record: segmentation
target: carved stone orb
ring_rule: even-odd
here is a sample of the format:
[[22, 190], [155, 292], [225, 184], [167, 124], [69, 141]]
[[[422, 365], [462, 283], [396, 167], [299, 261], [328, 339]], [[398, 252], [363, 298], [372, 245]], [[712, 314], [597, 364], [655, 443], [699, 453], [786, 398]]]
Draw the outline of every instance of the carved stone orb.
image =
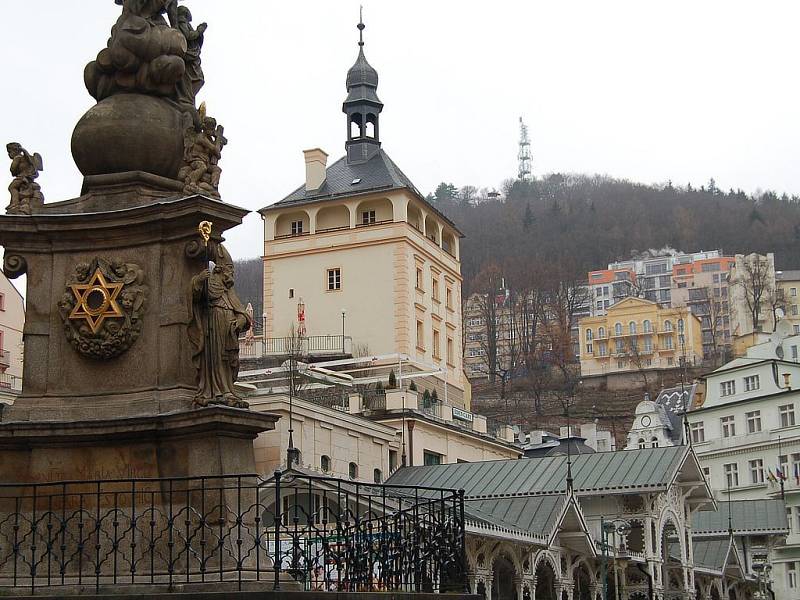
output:
[[85, 113], [76, 126], [72, 138], [72, 153], [76, 164], [84, 176], [140, 171], [175, 179], [181, 166], [183, 157], [183, 115], [170, 101], [154, 96], [120, 93], [109, 97], [99, 102]]

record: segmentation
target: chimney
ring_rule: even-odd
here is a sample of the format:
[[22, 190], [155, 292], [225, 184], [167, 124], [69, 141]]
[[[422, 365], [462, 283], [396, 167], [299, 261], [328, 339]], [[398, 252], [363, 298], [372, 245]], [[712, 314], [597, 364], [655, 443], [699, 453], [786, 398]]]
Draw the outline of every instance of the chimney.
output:
[[316, 148], [303, 151], [306, 169], [306, 182], [305, 187], [306, 191], [313, 191], [317, 190], [324, 184], [326, 177], [326, 167], [328, 154], [319, 148]]

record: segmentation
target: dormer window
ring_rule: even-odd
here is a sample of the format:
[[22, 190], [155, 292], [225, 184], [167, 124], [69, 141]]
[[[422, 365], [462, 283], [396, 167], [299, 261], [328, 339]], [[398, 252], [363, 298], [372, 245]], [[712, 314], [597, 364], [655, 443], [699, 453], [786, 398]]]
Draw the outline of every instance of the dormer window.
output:
[[362, 212], [362, 224], [365, 225], [374, 224], [376, 221], [376, 210], [368, 210]]
[[303, 232], [303, 223], [302, 219], [297, 221], [291, 221], [291, 235], [295, 236], [296, 235], [301, 235]]

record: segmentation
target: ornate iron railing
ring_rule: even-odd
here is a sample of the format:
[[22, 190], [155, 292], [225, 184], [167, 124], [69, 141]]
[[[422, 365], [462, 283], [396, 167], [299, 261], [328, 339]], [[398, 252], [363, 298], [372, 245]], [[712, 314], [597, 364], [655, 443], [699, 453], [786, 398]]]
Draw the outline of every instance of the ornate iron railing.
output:
[[40, 588], [93, 585], [96, 590], [136, 584], [174, 586], [196, 583], [226, 582], [242, 589], [243, 583], [262, 582], [276, 590], [289, 579], [311, 591], [466, 591], [463, 491], [382, 484], [371, 484], [287, 471], [265, 480], [254, 475], [161, 479], [136, 479], [0, 485], [0, 596], [3, 588], [24, 588], [33, 593]]

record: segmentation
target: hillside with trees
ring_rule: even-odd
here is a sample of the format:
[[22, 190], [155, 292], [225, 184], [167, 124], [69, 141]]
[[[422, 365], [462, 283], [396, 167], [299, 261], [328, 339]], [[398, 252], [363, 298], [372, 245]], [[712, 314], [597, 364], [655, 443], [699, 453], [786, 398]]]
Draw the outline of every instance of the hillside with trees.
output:
[[778, 269], [800, 268], [800, 197], [768, 191], [749, 196], [740, 190], [721, 191], [712, 180], [704, 186], [649, 185], [603, 176], [553, 174], [530, 182], [510, 181], [505, 184], [502, 199], [489, 200], [473, 186], [457, 187], [443, 182], [427, 199], [458, 225], [466, 237], [462, 242], [461, 254], [466, 296], [479, 285], [481, 271], [493, 264], [499, 267], [507, 279], [525, 278], [530, 271], [572, 279], [585, 277], [587, 271], [606, 267], [607, 263], [628, 258], [644, 250], [669, 247], [686, 252], [719, 249], [726, 253], [774, 252]]

